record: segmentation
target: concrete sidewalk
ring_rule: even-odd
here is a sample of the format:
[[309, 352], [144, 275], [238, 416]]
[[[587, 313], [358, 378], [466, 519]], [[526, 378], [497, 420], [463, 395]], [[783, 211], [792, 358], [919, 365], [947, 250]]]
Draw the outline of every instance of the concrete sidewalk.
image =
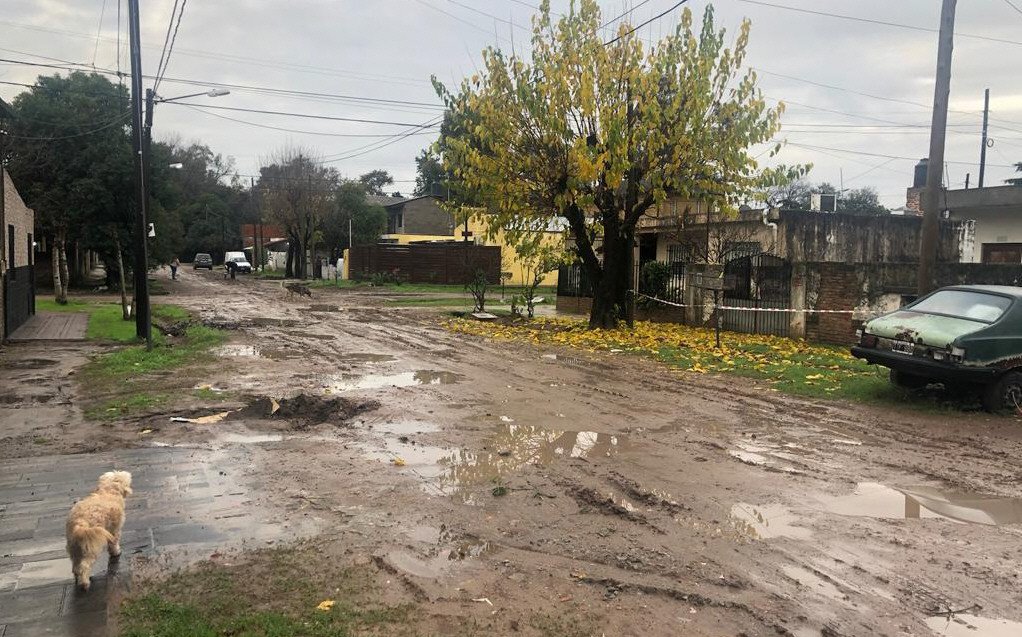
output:
[[32, 316], [8, 337], [10, 342], [18, 342], [44, 340], [65, 341], [84, 340], [86, 336], [89, 314], [81, 312], [41, 312]]
[[[246, 449], [216, 450], [159, 447], [116, 451], [90, 455], [52, 456], [18, 459], [4, 463], [0, 470], [0, 637], [51, 635], [86, 637], [105, 636], [108, 614], [116, 611], [117, 600], [130, 587], [130, 572], [159, 558], [158, 570], [164, 571], [205, 558], [220, 547], [237, 547], [247, 540], [294, 537], [296, 531], [280, 521], [265, 521], [268, 512], [255, 504], [239, 480], [246, 464], [251, 462]], [[132, 471], [134, 495], [128, 496], [121, 559], [109, 563], [105, 555], [93, 566], [91, 590], [83, 595], [74, 588], [65, 547], [64, 524], [71, 505], [92, 490], [100, 473], [115, 469]]]

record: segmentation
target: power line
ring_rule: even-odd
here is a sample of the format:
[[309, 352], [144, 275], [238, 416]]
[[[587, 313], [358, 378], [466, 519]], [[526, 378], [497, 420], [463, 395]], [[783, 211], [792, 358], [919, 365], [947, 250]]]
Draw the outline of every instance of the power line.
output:
[[239, 107], [217, 106], [174, 101], [164, 103], [170, 105], [176, 105], [189, 106], [207, 109], [223, 110], [303, 118], [333, 121], [345, 121], [349, 122], [413, 127], [417, 127], [421, 124], [402, 122], [396, 122], [392, 121], [342, 117], [283, 111], [278, 111], [262, 109], [255, 109]]
[[605, 47], [619, 40], [623, 37], [630, 35], [639, 29], [665, 16], [687, 2], [689, 0], [681, 0], [668, 9], [623, 33], [604, 43]]
[[[414, 130], [396, 135], [390, 140], [386, 140], [367, 145], [333, 156], [329, 155], [322, 158], [319, 163], [333, 163], [350, 159], [370, 153], [403, 140], [415, 133]], [[436, 125], [440, 119], [439, 117], [423, 123], [419, 127], [420, 129]]]
[[1013, 3], [1012, 0], [1004, 0], [1004, 2], [1021, 15], [1022, 15], [1022, 9], [1021, 7]]
[[516, 28], [529, 32], [530, 30], [526, 27], [513, 22], [513, 21], [505, 18], [501, 18], [495, 15], [475, 8], [458, 1], [459, 0], [446, 0], [450, 3], [486, 17], [492, 18], [497, 21], [502, 22]]
[[[263, 59], [229, 54], [208, 52], [194, 49], [178, 48], [177, 52], [183, 55], [225, 62], [223, 61], [249, 65], [256, 64], [260, 67], [270, 67], [307, 73], [345, 77], [358, 80], [419, 86], [426, 80], [402, 76], [361, 73], [339, 69]], [[45, 27], [0, 19], [0, 25], [41, 32], [58, 34], [93, 40], [94, 35], [70, 30]], [[105, 41], [114, 42], [115, 38], [100, 38]], [[155, 50], [159, 47], [145, 46], [143, 48]]]
[[615, 22], [629, 15], [646, 4], [652, 0], [643, 0], [643, 1], [627, 10], [616, 17], [607, 21], [601, 25], [600, 25], [599, 29], [602, 29]]
[[[897, 160], [918, 161], [918, 158], [860, 151], [805, 144], [787, 141], [787, 145], [814, 150], [826, 150], [857, 155], [867, 156]], [[944, 163], [973, 166], [976, 162], [956, 161], [951, 161], [949, 160]], [[986, 164], [989, 166], [1003, 168], [1011, 168], [1012, 166], [1008, 165]]]
[[98, 52], [98, 48], [99, 44], [106, 4], [106, 0], [103, 0], [97, 29], [96, 40], [94, 48], [94, 52], [92, 60], [94, 66]]
[[[174, 0], [167, 27], [165, 37], [160, 56], [156, 69], [156, 75], [158, 78], [165, 58], [169, 43], [170, 37], [178, 7], [178, 0]], [[155, 91], [156, 83], [154, 85], [154, 93]]]
[[[826, 12], [766, 2], [759, 0], [738, 0], [739, 2], [795, 12], [826, 17], [886, 26], [931, 33], [939, 33], [938, 29], [892, 22], [881, 20]], [[980, 35], [957, 32], [954, 34], [959, 37], [989, 41], [1018, 46], [1022, 46], [1022, 41], [1017, 41]]]
[[153, 91], [155, 92], [161, 81], [164, 74], [169, 66], [170, 61], [176, 41], [177, 34], [180, 27], [187, 1], [188, 0], [181, 0], [181, 6], [170, 42], [170, 46], [167, 52], [167, 56], [164, 64], [162, 73], [158, 73], [158, 77], [155, 81]]
[[[190, 108], [205, 115], [254, 127], [285, 132], [330, 137], [357, 138], [390, 138], [394, 134], [385, 134], [333, 133], [295, 129], [283, 127], [279, 127], [235, 118], [202, 110], [205, 107], [197, 106], [191, 106]], [[415, 134], [434, 134], [434, 131], [423, 131]]]

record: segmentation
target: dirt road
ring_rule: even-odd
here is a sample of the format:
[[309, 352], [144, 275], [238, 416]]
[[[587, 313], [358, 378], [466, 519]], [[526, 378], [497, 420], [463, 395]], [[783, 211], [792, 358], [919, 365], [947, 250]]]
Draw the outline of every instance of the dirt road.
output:
[[[582, 635], [967, 635], [993, 637], [1022, 634], [1022, 500], [1022, 425], [1015, 419], [968, 413], [886, 409], [796, 398], [740, 378], [683, 374], [633, 356], [590, 354], [478, 340], [447, 333], [434, 312], [385, 306], [378, 294], [318, 289], [312, 301], [287, 300], [278, 283], [184, 271], [167, 300], [193, 310], [209, 323], [235, 328], [220, 365], [203, 381], [229, 392], [235, 402], [189, 411], [191, 416], [242, 407], [260, 397], [302, 397], [311, 413], [336, 397], [380, 404], [341, 425], [329, 416], [270, 420], [253, 408], [214, 424], [170, 424], [165, 413], [105, 425], [102, 445], [245, 446], [249, 479], [282, 509], [314, 511], [334, 558], [367, 560], [402, 587], [394, 593], [426, 606], [435, 632], [470, 620], [489, 634], [537, 634], [524, 619], [537, 614], [569, 622]], [[33, 431], [30, 435], [60, 437], [62, 432]], [[141, 426], [154, 431], [140, 439]]]

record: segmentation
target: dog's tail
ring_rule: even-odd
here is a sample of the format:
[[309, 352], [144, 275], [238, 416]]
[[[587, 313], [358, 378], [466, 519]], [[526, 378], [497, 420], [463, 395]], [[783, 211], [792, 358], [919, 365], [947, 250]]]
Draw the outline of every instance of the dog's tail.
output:
[[71, 528], [69, 536], [69, 544], [72, 543], [88, 548], [86, 552], [95, 554], [99, 553], [106, 544], [114, 540], [113, 535], [106, 529], [100, 526], [89, 526], [79, 521]]

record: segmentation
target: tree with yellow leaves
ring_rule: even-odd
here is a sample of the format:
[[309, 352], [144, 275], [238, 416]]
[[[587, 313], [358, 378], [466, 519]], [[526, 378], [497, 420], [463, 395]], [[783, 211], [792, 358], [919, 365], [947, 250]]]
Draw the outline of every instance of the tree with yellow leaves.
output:
[[745, 198], [800, 171], [783, 167], [763, 170], [748, 151], [755, 144], [771, 141], [778, 129], [782, 106], [768, 109], [751, 70], [741, 75], [751, 24], [745, 20], [732, 47], [725, 44], [725, 31], [715, 29], [712, 7], [707, 7], [698, 33], [687, 7], [675, 32], [645, 50], [644, 43], [628, 24], [621, 24], [617, 36], [605, 43], [599, 36], [601, 17], [597, 0], [581, 0], [559, 19], [552, 19], [548, 0], [543, 1], [533, 23], [531, 51], [526, 57], [492, 48], [484, 50], [484, 68], [453, 91], [433, 80], [448, 109], [439, 146], [447, 169], [466, 196], [486, 207], [485, 222], [502, 230], [511, 243], [535, 241], [537, 231], [559, 217], [568, 223], [577, 256], [592, 284], [594, 296], [590, 320], [591, 327], [612, 327], [628, 316], [636, 226], [643, 213], [670, 196], [711, 201], [719, 209], [732, 210]]

